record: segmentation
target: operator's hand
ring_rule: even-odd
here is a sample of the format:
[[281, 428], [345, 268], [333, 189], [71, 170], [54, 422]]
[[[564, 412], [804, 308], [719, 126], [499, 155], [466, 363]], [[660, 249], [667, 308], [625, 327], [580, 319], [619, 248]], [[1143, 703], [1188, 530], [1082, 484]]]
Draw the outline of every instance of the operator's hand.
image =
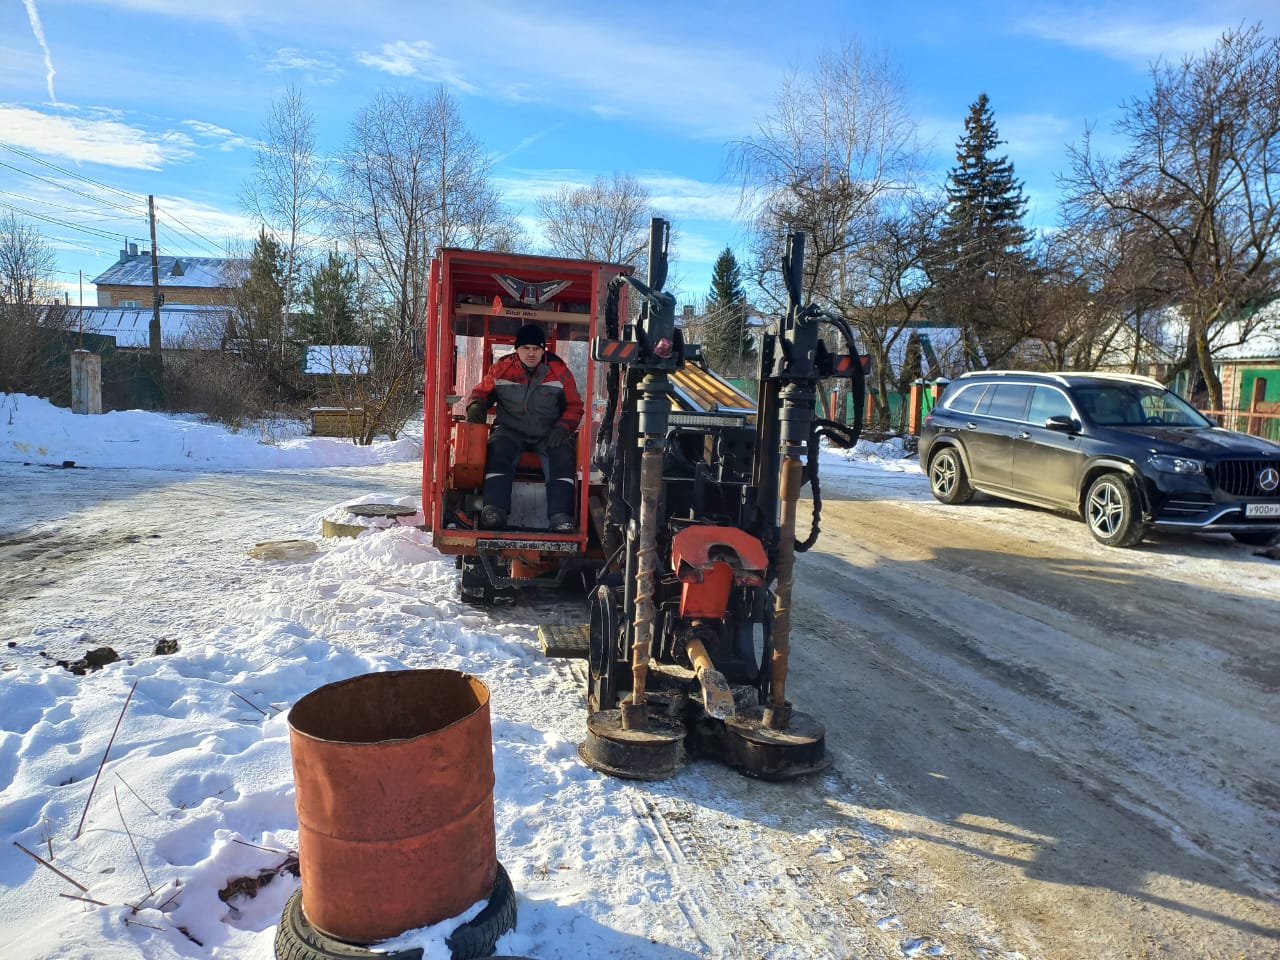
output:
[[486, 419], [486, 405], [478, 400], [472, 400], [466, 408], [466, 417], [468, 421], [475, 423], [484, 423]]
[[559, 447], [567, 442], [569, 438], [569, 432], [562, 424], [558, 424], [551, 429], [546, 442], [547, 449], [554, 449]]

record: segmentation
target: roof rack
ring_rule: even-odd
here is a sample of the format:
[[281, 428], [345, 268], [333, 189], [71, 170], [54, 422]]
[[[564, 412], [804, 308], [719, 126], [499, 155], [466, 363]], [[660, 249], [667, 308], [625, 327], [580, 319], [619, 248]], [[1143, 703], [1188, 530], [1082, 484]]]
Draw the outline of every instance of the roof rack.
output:
[[1065, 386], [1072, 382], [1071, 378], [1086, 378], [1164, 386], [1154, 378], [1142, 375], [1104, 371], [1055, 371], [1001, 370], [983, 370], [963, 372], [957, 379], [975, 378], [984, 376], [991, 377], [1034, 377], [1043, 378]]

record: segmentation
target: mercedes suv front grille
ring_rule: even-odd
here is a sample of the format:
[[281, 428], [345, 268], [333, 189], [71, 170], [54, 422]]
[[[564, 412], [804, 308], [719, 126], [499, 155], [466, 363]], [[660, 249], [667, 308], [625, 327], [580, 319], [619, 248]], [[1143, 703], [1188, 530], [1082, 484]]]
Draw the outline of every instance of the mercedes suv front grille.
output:
[[1269, 490], [1263, 488], [1264, 471], [1270, 469], [1280, 472], [1280, 460], [1252, 459], [1220, 460], [1213, 468], [1215, 482], [1218, 488], [1231, 496], [1256, 498], [1261, 497], [1273, 497], [1280, 498], [1280, 486], [1274, 486]]

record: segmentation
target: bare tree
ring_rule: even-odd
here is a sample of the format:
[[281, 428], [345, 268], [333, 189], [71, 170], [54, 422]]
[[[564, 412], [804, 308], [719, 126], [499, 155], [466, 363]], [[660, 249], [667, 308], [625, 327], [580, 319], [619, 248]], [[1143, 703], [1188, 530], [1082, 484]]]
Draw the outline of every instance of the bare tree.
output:
[[273, 234], [282, 249], [283, 269], [283, 323], [293, 307], [307, 261], [306, 250], [324, 210], [326, 185], [325, 160], [316, 152], [315, 119], [299, 90], [291, 85], [279, 100], [272, 102], [257, 148], [253, 177], [241, 188], [240, 199], [245, 211]]
[[945, 207], [945, 197], [917, 195], [881, 215], [870, 224], [868, 241], [860, 245], [850, 258], [845, 288], [840, 299], [845, 314], [860, 335], [862, 350], [871, 357], [873, 392], [877, 422], [884, 427], [890, 427], [889, 393], [907, 393], [912, 379], [954, 375], [955, 369], [934, 369], [913, 335], [915, 326], [922, 318], [931, 288], [925, 265], [926, 252], [934, 246]]
[[1087, 131], [1082, 145], [1071, 149], [1070, 201], [1077, 207], [1107, 207], [1127, 228], [1149, 233], [1165, 259], [1178, 268], [1178, 302], [1189, 329], [1187, 356], [1207, 385], [1209, 406], [1221, 410], [1222, 386], [1213, 364], [1215, 334], [1229, 319], [1247, 324], [1260, 305], [1280, 295], [1280, 239], [1280, 77], [1280, 39], [1264, 37], [1260, 26], [1226, 33], [1211, 50], [1175, 65], [1155, 64], [1152, 69], [1153, 89], [1146, 96], [1129, 101], [1117, 129], [1130, 139], [1131, 149], [1114, 163], [1093, 153]]
[[453, 242], [476, 249], [512, 252], [524, 249], [529, 243], [523, 226], [503, 201], [499, 192], [486, 182], [482, 187], [474, 192], [465, 211], [465, 217], [462, 223], [462, 236]]
[[1146, 372], [1150, 363], [1168, 359], [1162, 322], [1176, 285], [1176, 272], [1162, 255], [1162, 246], [1151, 242], [1153, 235], [1133, 221], [1104, 206], [1065, 206], [1060, 229], [1042, 239], [1031, 258], [1041, 265], [1044, 283], [1040, 319], [1030, 335], [1040, 343], [1052, 368], [1083, 370], [1122, 366], [1132, 372]]
[[328, 398], [337, 401], [351, 413], [347, 421], [350, 439], [358, 445], [369, 445], [379, 435], [384, 433], [394, 440], [410, 417], [421, 412], [421, 403], [415, 388], [421, 374], [421, 361], [408, 344], [398, 342], [384, 332], [375, 334], [370, 341], [352, 345], [327, 345], [314, 348]]
[[432, 129], [438, 139], [437, 173], [432, 184], [439, 209], [431, 217], [438, 246], [460, 246], [491, 249], [513, 249], [523, 241], [523, 229], [489, 179], [490, 161], [480, 142], [467, 128], [458, 106], [442, 85], [423, 103], [433, 123]]
[[591, 184], [584, 186], [566, 185], [537, 201], [540, 229], [554, 255], [641, 266], [647, 256], [650, 220], [656, 216], [648, 190], [632, 175], [615, 172], [610, 179], [598, 175]]
[[41, 325], [43, 320], [55, 321], [65, 313], [50, 306], [55, 297], [55, 254], [39, 231], [24, 219], [11, 212], [0, 218], [0, 390], [7, 392], [45, 392], [45, 373], [36, 369], [41, 340]]
[[341, 185], [336, 197], [336, 233], [349, 239], [357, 264], [372, 278], [392, 316], [396, 337], [411, 343], [423, 313], [428, 266], [434, 247], [511, 239], [488, 178], [488, 162], [476, 139], [467, 131], [455, 103], [441, 87], [425, 100], [402, 93], [380, 93], [354, 120], [347, 148], [341, 159]]
[[909, 117], [898, 77], [887, 61], [869, 56], [858, 43], [846, 40], [837, 51], [823, 51], [810, 71], [792, 73], [777, 96], [772, 112], [761, 122], [757, 133], [733, 145], [733, 160], [754, 225], [752, 272], [757, 283], [780, 304], [780, 266], [786, 233], [795, 230], [806, 231], [806, 298], [842, 310], [843, 292], [849, 287], [853, 256], [860, 247], [871, 242], [885, 202], [908, 186], [918, 165], [914, 121]]

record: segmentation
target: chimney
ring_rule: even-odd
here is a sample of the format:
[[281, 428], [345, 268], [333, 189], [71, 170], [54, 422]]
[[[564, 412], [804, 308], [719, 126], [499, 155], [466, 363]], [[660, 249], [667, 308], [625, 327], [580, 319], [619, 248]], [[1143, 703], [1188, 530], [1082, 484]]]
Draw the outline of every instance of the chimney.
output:
[[125, 263], [130, 255], [127, 247], [120, 249], [119, 262], [121, 263]]
[[138, 247], [136, 243], [129, 243], [129, 256], [138, 256]]

